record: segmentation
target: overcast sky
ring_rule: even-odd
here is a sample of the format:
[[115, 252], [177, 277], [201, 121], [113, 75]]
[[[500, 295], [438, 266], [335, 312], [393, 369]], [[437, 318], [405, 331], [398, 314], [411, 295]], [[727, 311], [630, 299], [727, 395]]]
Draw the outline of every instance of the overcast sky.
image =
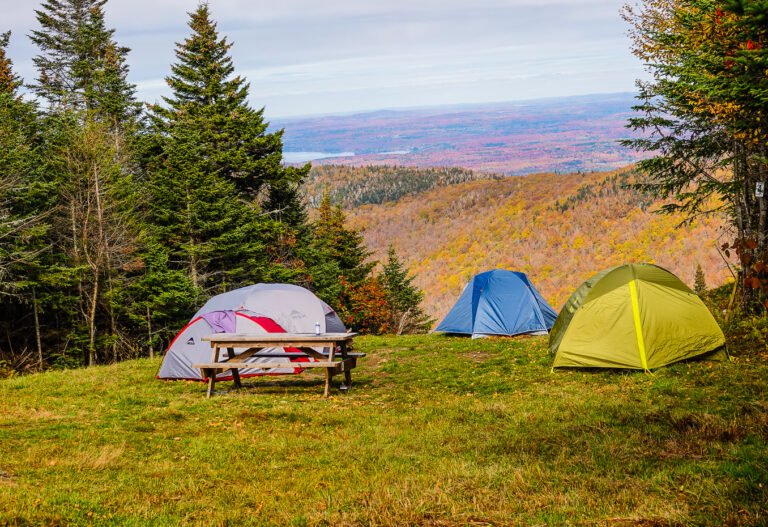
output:
[[[267, 117], [278, 117], [351, 112], [374, 109], [443, 104], [509, 101], [558, 96], [634, 91], [634, 79], [643, 75], [641, 64], [629, 52], [625, 24], [617, 14], [624, 0], [209, 0], [209, 5], [220, 32], [234, 42], [232, 53], [237, 71], [251, 82], [251, 103], [257, 107], [266, 106]], [[197, 0], [110, 0], [106, 6], [107, 23], [115, 29], [118, 43], [129, 47], [130, 80], [137, 85], [141, 99], [153, 102], [168, 91], [164, 81], [174, 59], [174, 46], [188, 34], [187, 13], [197, 7]], [[38, 27], [34, 13], [38, 0], [1, 0], [0, 31], [13, 30], [10, 53], [18, 72], [29, 82], [36, 76], [30, 60], [37, 51], [26, 36]]]

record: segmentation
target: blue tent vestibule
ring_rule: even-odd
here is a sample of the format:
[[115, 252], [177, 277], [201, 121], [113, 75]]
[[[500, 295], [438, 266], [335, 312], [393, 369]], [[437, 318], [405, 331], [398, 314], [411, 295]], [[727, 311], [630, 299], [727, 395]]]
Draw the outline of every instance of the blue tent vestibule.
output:
[[476, 275], [465, 288], [455, 305], [434, 331], [456, 334], [468, 334], [474, 338], [495, 335], [508, 336], [522, 334], [546, 334], [552, 327], [558, 314], [553, 310], [531, 283], [525, 274], [506, 270], [493, 270]]

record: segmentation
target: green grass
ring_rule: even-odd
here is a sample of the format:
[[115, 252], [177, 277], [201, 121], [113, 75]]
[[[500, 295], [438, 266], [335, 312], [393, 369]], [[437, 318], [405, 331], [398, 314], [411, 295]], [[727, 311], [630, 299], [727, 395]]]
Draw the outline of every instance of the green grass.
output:
[[74, 371], [55, 371], [0, 381], [0, 525], [566, 525], [764, 525], [768, 523], [768, 406], [765, 390], [768, 366], [760, 361], [720, 363], [692, 362], [658, 370], [653, 376], [640, 373], [565, 371], [551, 372], [543, 338], [477, 340], [426, 336], [358, 338], [356, 349], [368, 353], [354, 373], [355, 387], [347, 394], [323, 400], [321, 375], [246, 380], [244, 390], [221, 393], [207, 401], [203, 383], [154, 381], [159, 360], [144, 360]]

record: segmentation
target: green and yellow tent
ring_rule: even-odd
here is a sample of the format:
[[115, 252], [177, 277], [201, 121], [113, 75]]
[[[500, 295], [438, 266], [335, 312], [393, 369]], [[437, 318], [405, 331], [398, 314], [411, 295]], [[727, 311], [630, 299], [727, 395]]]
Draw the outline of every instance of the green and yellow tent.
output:
[[[596, 367], [650, 370], [675, 362], [714, 352], [724, 347], [724, 335], [712, 315], [698, 296], [669, 271], [655, 265], [645, 264], [626, 264], [600, 272], [583, 283], [571, 296], [561, 311], [550, 333], [550, 352], [555, 355], [553, 367]], [[716, 353], [721, 359], [725, 353]]]

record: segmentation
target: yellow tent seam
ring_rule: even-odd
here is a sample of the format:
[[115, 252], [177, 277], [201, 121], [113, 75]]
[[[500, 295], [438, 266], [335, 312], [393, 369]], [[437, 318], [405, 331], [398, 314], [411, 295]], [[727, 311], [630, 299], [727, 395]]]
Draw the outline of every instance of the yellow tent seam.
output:
[[629, 283], [635, 330], [640, 357], [642, 366], [645, 371], [649, 371], [646, 354], [645, 346], [642, 332], [642, 328], [640, 316], [639, 304], [637, 292], [636, 280], [631, 280]]

